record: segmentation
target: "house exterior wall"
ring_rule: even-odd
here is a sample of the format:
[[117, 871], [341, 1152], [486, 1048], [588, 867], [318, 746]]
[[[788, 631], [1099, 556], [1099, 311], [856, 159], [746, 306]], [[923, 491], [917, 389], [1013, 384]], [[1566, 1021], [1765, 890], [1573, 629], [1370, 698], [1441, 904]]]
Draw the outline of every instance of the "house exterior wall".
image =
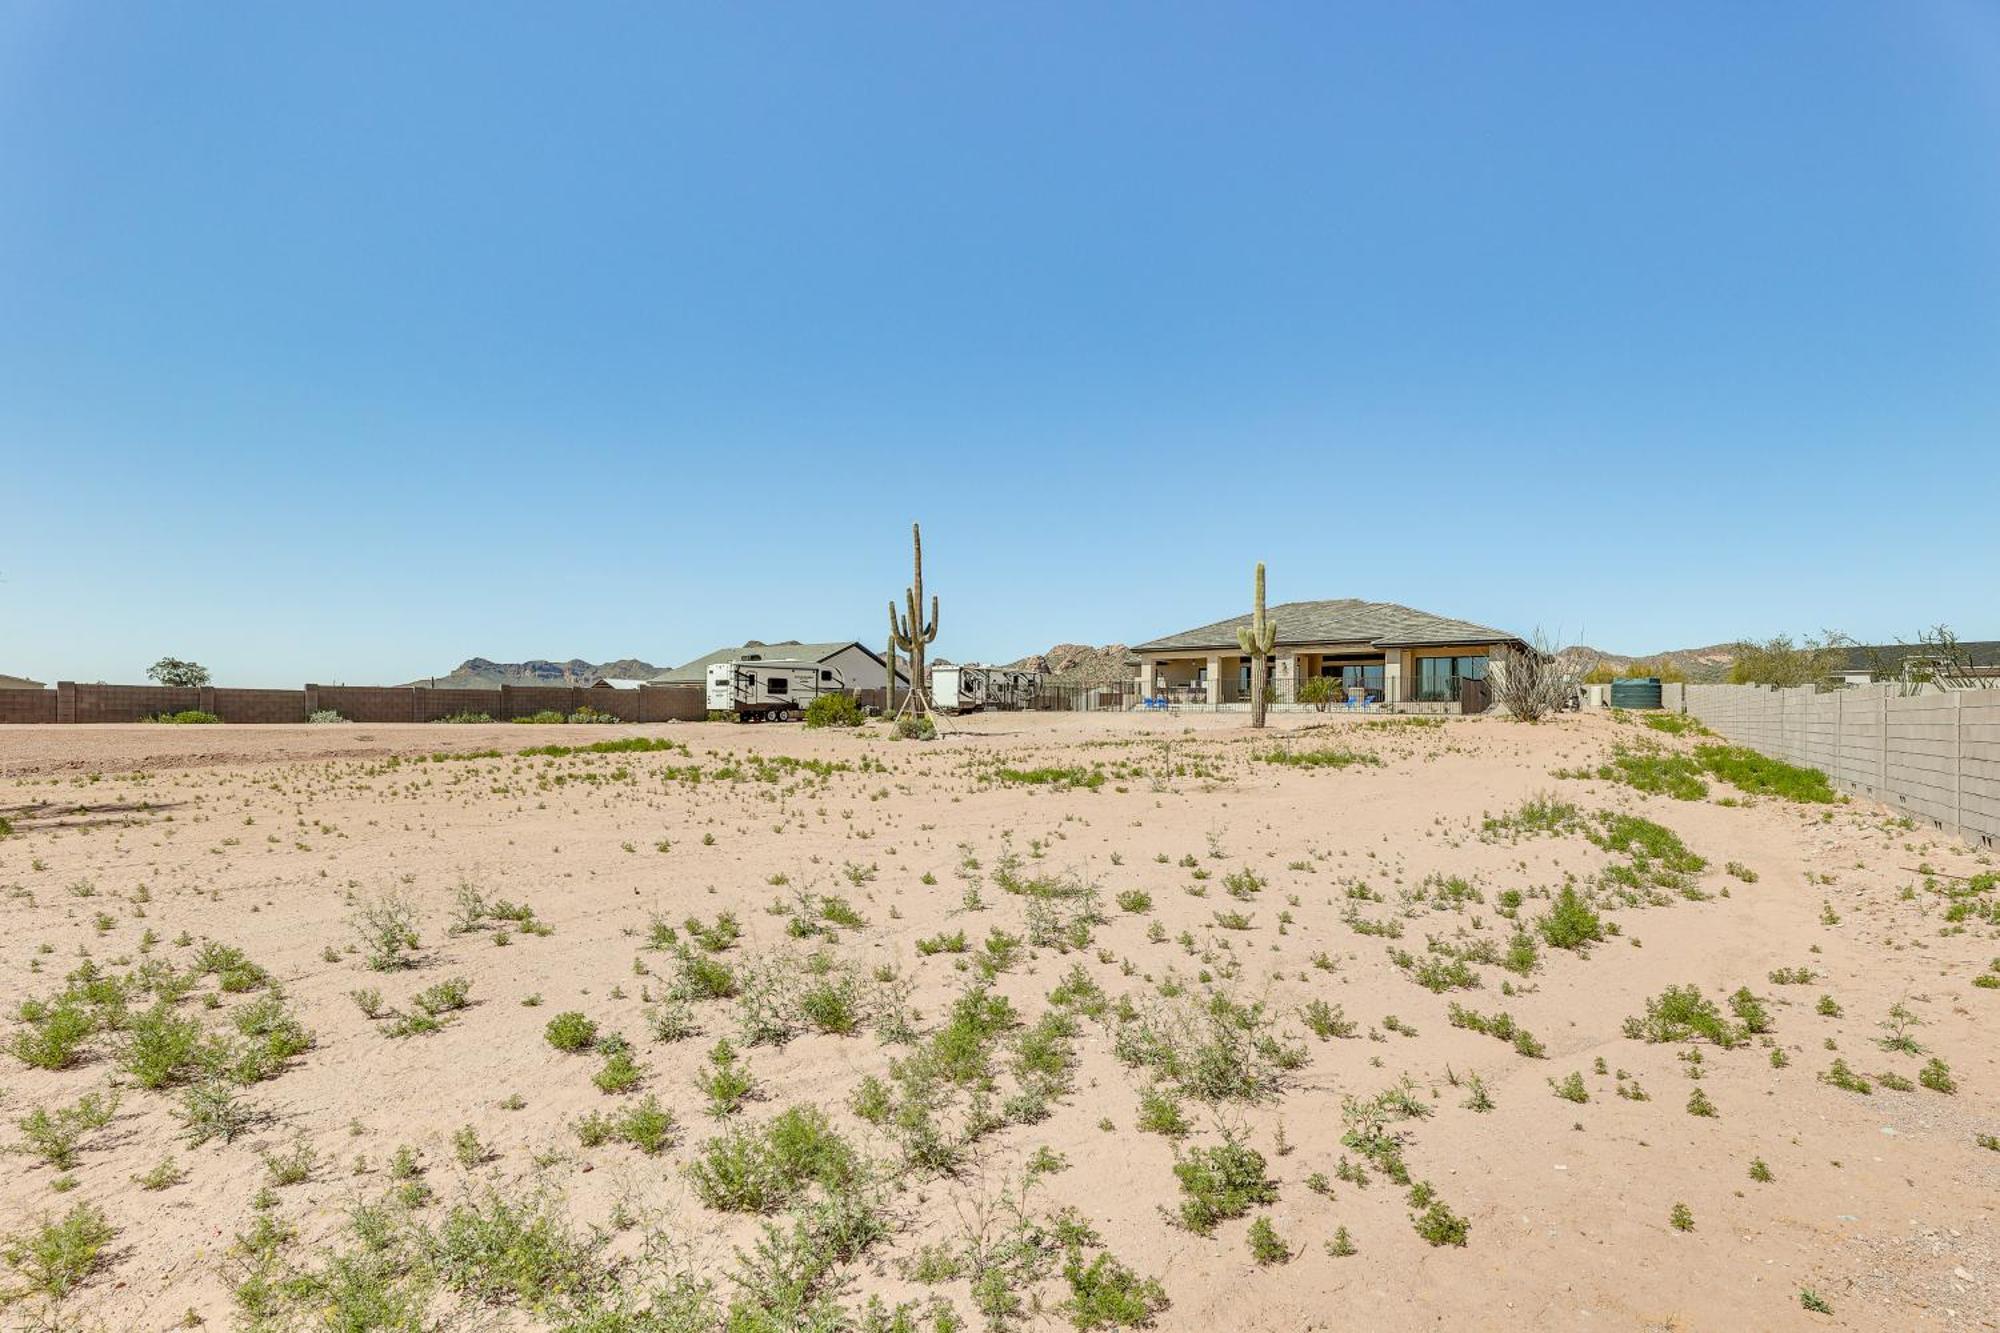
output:
[[[1295, 703], [1299, 683], [1319, 674], [1325, 658], [1381, 660], [1384, 667], [1383, 701], [1388, 704], [1407, 704], [1413, 702], [1420, 658], [1486, 656], [1491, 663], [1495, 645], [1478, 643], [1378, 649], [1367, 643], [1283, 644], [1276, 649], [1271, 686], [1272, 702]], [[1248, 697], [1237, 682], [1243, 657], [1239, 647], [1226, 649], [1174, 650], [1146, 654], [1138, 669], [1142, 694], [1151, 695], [1191, 684], [1197, 669], [1207, 668], [1206, 702], [1213, 704], [1240, 702]]]
[[886, 686], [887, 673], [885, 665], [864, 651], [857, 645], [850, 645], [821, 663], [838, 671], [849, 690], [883, 690]]

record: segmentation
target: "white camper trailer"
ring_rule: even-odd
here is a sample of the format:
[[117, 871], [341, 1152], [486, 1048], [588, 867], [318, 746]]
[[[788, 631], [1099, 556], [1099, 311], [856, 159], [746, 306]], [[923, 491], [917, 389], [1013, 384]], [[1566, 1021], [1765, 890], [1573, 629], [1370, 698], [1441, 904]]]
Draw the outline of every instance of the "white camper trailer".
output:
[[1040, 685], [1039, 673], [1023, 669], [992, 668], [989, 673], [988, 684], [989, 706], [1000, 709], [1025, 710], [1034, 706]]
[[847, 687], [839, 671], [810, 661], [745, 659], [711, 663], [706, 670], [706, 709], [731, 714], [739, 721], [758, 720], [784, 721], [803, 716], [806, 705], [821, 694], [844, 692]]
[[974, 664], [945, 664], [933, 667], [929, 673], [933, 706], [943, 712], [958, 713], [977, 711], [988, 703], [988, 671]]
[[931, 669], [932, 705], [944, 712], [963, 713], [982, 709], [1019, 710], [1032, 706], [1039, 683], [1037, 672], [975, 664], [946, 664]]

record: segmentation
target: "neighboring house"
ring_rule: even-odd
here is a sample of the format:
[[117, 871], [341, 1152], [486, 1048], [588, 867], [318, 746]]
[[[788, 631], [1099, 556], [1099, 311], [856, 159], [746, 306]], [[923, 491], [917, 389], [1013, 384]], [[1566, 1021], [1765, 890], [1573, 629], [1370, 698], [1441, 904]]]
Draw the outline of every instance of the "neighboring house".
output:
[[[1878, 680], [1898, 680], [1908, 675], [1925, 680], [1938, 673], [1938, 650], [1919, 644], [1897, 644], [1883, 645], [1850, 645], [1845, 650], [1845, 665], [1835, 672], [1835, 679], [1847, 686], [1865, 685]], [[1954, 666], [1944, 673], [1972, 679], [2000, 678], [2000, 641], [1962, 641], [1955, 644], [1957, 652]]]
[[43, 682], [21, 677], [0, 673], [0, 689], [41, 689], [46, 687]]
[[[1317, 676], [1330, 677], [1374, 702], [1450, 704], [1459, 700], [1461, 682], [1486, 678], [1489, 657], [1498, 649], [1526, 647], [1517, 634], [1388, 603], [1345, 599], [1285, 603], [1266, 610], [1277, 631], [1276, 649], [1268, 664], [1272, 702], [1293, 702], [1298, 682]], [[1241, 652], [1236, 631], [1251, 624], [1246, 614], [1137, 645], [1140, 694], [1218, 705], [1249, 699], [1251, 659]]]
[[[888, 675], [884, 658], [858, 641], [805, 643], [794, 640], [768, 643], [752, 640], [740, 646], [724, 647], [658, 675], [652, 684], [705, 684], [708, 665], [735, 660], [803, 661], [837, 669], [848, 689], [884, 689]], [[908, 685], [907, 669], [899, 663], [897, 678], [899, 687]]]

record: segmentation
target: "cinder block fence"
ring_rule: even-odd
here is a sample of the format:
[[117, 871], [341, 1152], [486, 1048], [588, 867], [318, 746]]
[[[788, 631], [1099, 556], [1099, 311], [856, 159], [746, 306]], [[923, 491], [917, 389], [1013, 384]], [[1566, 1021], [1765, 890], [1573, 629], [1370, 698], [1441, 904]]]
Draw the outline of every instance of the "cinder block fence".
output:
[[550, 711], [568, 714], [586, 706], [628, 722], [697, 721], [705, 716], [704, 690], [698, 685], [641, 686], [634, 689], [505, 685], [489, 689], [307, 685], [298, 690], [61, 683], [54, 689], [0, 689], [0, 723], [128, 723], [186, 710], [213, 713], [227, 723], [304, 723], [313, 712], [329, 710], [358, 723], [430, 722], [458, 714], [486, 714], [498, 722]]
[[1690, 684], [1685, 687], [1685, 710], [1725, 738], [1779, 759], [1824, 770], [1839, 788], [1895, 806], [1969, 840], [2000, 846], [2000, 690], [1964, 690], [1902, 696], [1889, 684], [1819, 693], [1810, 687], [1776, 690], [1755, 686]]

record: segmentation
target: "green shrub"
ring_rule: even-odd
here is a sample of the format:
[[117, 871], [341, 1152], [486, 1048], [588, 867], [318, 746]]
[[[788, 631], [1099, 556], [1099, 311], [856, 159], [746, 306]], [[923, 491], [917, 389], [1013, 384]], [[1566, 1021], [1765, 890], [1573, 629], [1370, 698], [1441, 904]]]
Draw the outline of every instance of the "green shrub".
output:
[[1105, 1251], [1100, 1251], [1086, 1266], [1081, 1246], [1072, 1246], [1062, 1273], [1071, 1293], [1060, 1309], [1078, 1330], [1146, 1327], [1169, 1305], [1163, 1287], [1155, 1278], [1141, 1277]]
[[1691, 985], [1669, 986], [1657, 999], [1647, 999], [1645, 1017], [1627, 1017], [1623, 1030], [1626, 1037], [1653, 1043], [1669, 1043], [1703, 1038], [1721, 1047], [1732, 1048], [1746, 1040], [1744, 1032], [1726, 1020], [1713, 1002], [1705, 998], [1698, 987]]
[[1222, 1145], [1195, 1149], [1172, 1167], [1185, 1197], [1180, 1206], [1180, 1220], [1187, 1229], [1203, 1235], [1211, 1234], [1220, 1221], [1245, 1215], [1253, 1205], [1277, 1201], [1277, 1185], [1266, 1176], [1264, 1156], [1252, 1149], [1229, 1138]]
[[596, 1042], [598, 1029], [596, 1023], [580, 1012], [567, 1011], [553, 1017], [545, 1027], [545, 1037], [548, 1043], [559, 1051], [574, 1053], [587, 1049]]
[[1261, 1266], [1266, 1266], [1288, 1262], [1292, 1256], [1289, 1245], [1283, 1241], [1268, 1217], [1260, 1216], [1252, 1222], [1247, 1233], [1247, 1244], [1253, 1260]]
[[86, 1041], [97, 1031], [98, 1019], [79, 997], [67, 993], [47, 1006], [40, 1007], [15, 1035], [11, 1044], [12, 1053], [26, 1065], [45, 1070], [59, 1070], [71, 1068], [83, 1059]]
[[528, 725], [562, 725], [567, 720], [564, 714], [557, 710], [543, 709], [529, 715], [512, 719], [513, 723]]
[[924, 741], [935, 740], [937, 732], [933, 719], [927, 715], [919, 717], [905, 715], [896, 719], [894, 733], [897, 739], [910, 739]]
[[43, 1221], [31, 1231], [10, 1236], [0, 1243], [0, 1259], [25, 1280], [29, 1290], [40, 1294], [51, 1302], [59, 1301], [97, 1272], [103, 1262], [103, 1252], [116, 1233], [101, 1209], [91, 1204], [78, 1204], [58, 1222]]
[[1590, 943], [1603, 941], [1604, 935], [1603, 925], [1597, 913], [1572, 885], [1565, 885], [1548, 912], [1536, 924], [1545, 940], [1554, 947], [1580, 951]]
[[1769, 795], [1800, 803], [1832, 804], [1841, 801], [1823, 770], [1797, 766], [1761, 754], [1746, 747], [1726, 745], [1701, 745], [1695, 751], [1696, 762], [1709, 773], [1752, 795]]
[[1095, 791], [1107, 781], [1103, 770], [1096, 768], [1043, 766], [1031, 769], [1004, 767], [994, 770], [993, 776], [995, 780], [1008, 785], [1028, 785], [1049, 786], [1059, 790], [1082, 789]]
[[174, 725], [196, 725], [221, 724], [223, 720], [217, 714], [200, 710], [185, 710], [175, 713], [164, 713], [143, 719], [149, 723]]
[[306, 720], [309, 724], [326, 725], [347, 723], [348, 719], [335, 710], [329, 709], [319, 709], [309, 714]]
[[1373, 754], [1340, 747], [1321, 747], [1316, 749], [1300, 750], [1281, 748], [1257, 754], [1255, 758], [1266, 763], [1283, 766], [1311, 769], [1325, 768], [1342, 769], [1352, 766], [1382, 766], [1382, 760]]
[[1455, 1213], [1441, 1201], [1432, 1200], [1421, 1213], [1413, 1217], [1413, 1228], [1421, 1238], [1434, 1247], [1452, 1246], [1463, 1247], [1468, 1243], [1470, 1223]]
[[739, 1126], [706, 1143], [686, 1169], [697, 1193], [707, 1206], [723, 1211], [770, 1214], [800, 1198], [815, 1184], [832, 1194], [855, 1185], [862, 1169], [859, 1157], [817, 1107], [791, 1106], [763, 1127]]
[[485, 724], [494, 721], [488, 713], [473, 711], [458, 711], [440, 718], [436, 721], [447, 724]]
[[864, 720], [863, 709], [853, 695], [845, 693], [828, 693], [817, 696], [808, 703], [804, 713], [804, 723], [809, 728], [842, 727], [860, 726]]
[[72, 1105], [51, 1111], [38, 1107], [17, 1121], [24, 1140], [17, 1150], [36, 1157], [58, 1170], [66, 1171], [78, 1165], [80, 1146], [89, 1136], [110, 1123], [117, 1106], [116, 1096], [106, 1097], [91, 1092]]

